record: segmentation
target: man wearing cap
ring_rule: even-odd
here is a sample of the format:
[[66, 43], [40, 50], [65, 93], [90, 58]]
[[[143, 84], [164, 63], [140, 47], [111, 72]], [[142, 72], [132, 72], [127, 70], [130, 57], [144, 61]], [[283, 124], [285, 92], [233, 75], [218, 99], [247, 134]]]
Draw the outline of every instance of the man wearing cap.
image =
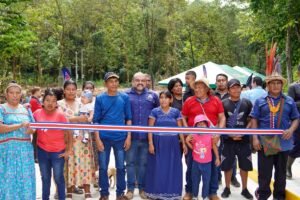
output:
[[[139, 194], [142, 199], [148, 199], [144, 192], [145, 184], [145, 175], [147, 163], [148, 148], [148, 144], [147, 135], [145, 132], [133, 132], [131, 136], [132, 139], [130, 148], [126, 154], [127, 185], [127, 191], [126, 195], [129, 199], [133, 199], [134, 190], [136, 182], [137, 182], [139, 190]], [[129, 97], [131, 105], [132, 119], [132, 124], [138, 126], [148, 126], [148, 119], [152, 109], [159, 106], [159, 100], [157, 95], [155, 92], [151, 91], [146, 88], [146, 79], [145, 74], [139, 72], [134, 74], [132, 82], [132, 88], [126, 91]]]
[[[225, 74], [221, 73], [216, 76], [216, 85], [215, 96], [217, 96], [221, 101], [226, 99], [229, 98], [228, 87], [227, 89], [228, 80], [228, 76]], [[238, 181], [236, 177], [237, 163], [236, 158], [235, 161], [233, 164], [232, 169], [231, 184], [236, 187], [240, 187], [240, 183]], [[221, 172], [221, 168], [219, 166], [219, 173], [218, 175], [219, 183], [221, 183], [222, 176]], [[222, 139], [221, 142], [221, 144], [219, 148], [219, 153], [221, 150], [220, 148], [222, 144]]]
[[[290, 151], [287, 163], [287, 178], [290, 179], [292, 178], [292, 166], [296, 158], [300, 157], [300, 127], [299, 125], [293, 136], [294, 140], [294, 146], [292, 150]], [[300, 111], [300, 80], [298, 80], [298, 81], [294, 83], [289, 87], [288, 91], [288, 95], [293, 98], [296, 104], [299, 113]], [[300, 64], [298, 67], [298, 76], [300, 79]]]
[[[223, 143], [221, 149], [221, 157], [222, 159], [221, 168], [224, 172], [225, 176], [225, 182], [226, 186], [222, 194], [221, 193], [222, 198], [227, 198], [231, 195], [230, 187], [230, 183], [232, 175], [232, 166], [235, 162], [235, 158], [237, 155], [239, 164], [242, 183], [242, 195], [247, 199], [253, 199], [253, 197], [247, 189], [247, 185], [248, 171], [252, 171], [251, 151], [250, 144], [250, 137], [247, 135], [223, 135], [222, 138]], [[251, 111], [252, 107], [251, 102], [247, 99], [240, 99], [240, 96], [242, 89], [240, 81], [236, 79], [231, 79], [227, 84], [229, 94], [229, 98], [223, 100], [223, 105], [226, 118], [226, 128], [250, 128], [250, 120], [248, 117]]]
[[[128, 198], [124, 195], [124, 191], [126, 187], [125, 176], [125, 152], [130, 148], [131, 142], [131, 133], [116, 131], [101, 131], [100, 129], [99, 134], [96, 134], [96, 143], [99, 153], [98, 152], [99, 162], [99, 174], [100, 200], [109, 200], [109, 185], [107, 172], [110, 155], [111, 148], [113, 148], [115, 157], [115, 163], [117, 171], [117, 200], [127, 200]], [[94, 113], [93, 123], [97, 124], [118, 125], [131, 125], [131, 121], [132, 117], [131, 112], [131, 107], [129, 98], [127, 94], [122, 92], [118, 92], [119, 80], [119, 76], [112, 72], [107, 72], [104, 77], [105, 84], [107, 91], [97, 96], [96, 99]]]
[[[203, 78], [194, 83], [194, 89], [195, 95], [187, 99], [184, 104], [182, 109], [183, 121], [185, 126], [193, 127], [194, 119], [197, 115], [201, 114], [206, 115], [207, 119], [211, 120], [211, 125], [220, 128], [224, 128], [226, 119], [224, 113], [222, 102], [215, 96], [211, 95], [208, 80]], [[220, 199], [217, 195], [218, 185], [218, 171], [216, 166], [212, 164], [212, 172], [211, 176], [210, 189], [209, 193], [210, 199], [215, 200]], [[217, 143], [219, 139], [219, 136], [214, 136], [214, 142]], [[191, 195], [187, 193], [184, 199], [191, 199]]]
[[298, 125], [299, 121], [299, 114], [294, 100], [290, 97], [283, 94], [282, 89], [287, 80], [276, 72], [266, 77], [266, 84], [268, 88], [268, 94], [265, 96], [256, 100], [252, 111], [250, 115], [252, 117], [251, 124], [252, 128], [265, 129], [282, 129], [284, 130], [282, 135], [258, 136], [253, 136], [253, 146], [258, 152], [258, 182], [259, 186], [255, 193], [258, 200], [267, 200], [271, 195], [270, 184], [272, 176], [273, 166], [275, 169], [273, 199], [281, 200], [285, 200], [286, 174], [286, 167], [289, 150], [291, 150], [293, 145], [292, 136]]

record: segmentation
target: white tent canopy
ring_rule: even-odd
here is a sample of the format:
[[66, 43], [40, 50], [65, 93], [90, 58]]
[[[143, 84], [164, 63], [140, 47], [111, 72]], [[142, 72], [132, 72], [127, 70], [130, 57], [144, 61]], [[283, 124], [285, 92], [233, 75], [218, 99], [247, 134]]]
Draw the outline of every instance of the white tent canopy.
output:
[[207, 73], [207, 78], [209, 81], [211, 87], [215, 89], [216, 76], [221, 73], [225, 74], [227, 75], [229, 80], [233, 78], [237, 78], [238, 79], [243, 83], [247, 80], [247, 76], [245, 74], [235, 70], [229, 66], [225, 65], [219, 65], [215, 63], [211, 62], [207, 62], [198, 66], [178, 74], [168, 78], [161, 81], [159, 81], [159, 85], [167, 85], [171, 79], [175, 78], [179, 78], [185, 85], [185, 75], [187, 71], [192, 71], [196, 72], [197, 77], [196, 81], [197, 80], [203, 77], [204, 77], [204, 73], [203, 66], [205, 66]]

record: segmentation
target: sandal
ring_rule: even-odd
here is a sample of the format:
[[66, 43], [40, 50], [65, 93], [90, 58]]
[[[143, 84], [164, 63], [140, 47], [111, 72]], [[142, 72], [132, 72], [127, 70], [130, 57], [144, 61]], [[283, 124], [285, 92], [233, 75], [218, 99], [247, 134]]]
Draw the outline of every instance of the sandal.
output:
[[66, 196], [66, 198], [72, 198], [72, 193], [67, 193]]
[[87, 200], [92, 199], [91, 193], [85, 193], [85, 199]]
[[78, 187], [75, 187], [73, 191], [73, 193], [78, 194], [83, 194], [84, 193], [83, 190]]

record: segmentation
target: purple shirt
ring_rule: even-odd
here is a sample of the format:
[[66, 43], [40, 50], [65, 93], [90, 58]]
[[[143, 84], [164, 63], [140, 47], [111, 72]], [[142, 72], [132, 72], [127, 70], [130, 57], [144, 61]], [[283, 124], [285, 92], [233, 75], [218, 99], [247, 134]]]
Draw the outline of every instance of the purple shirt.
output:
[[[132, 88], [125, 92], [128, 94], [130, 101], [131, 105], [132, 121], [132, 125], [141, 126], [148, 126], [148, 119], [152, 109], [158, 107], [159, 105], [159, 99], [156, 93], [147, 89], [143, 89], [145, 90], [140, 94], [139, 94]], [[144, 132], [132, 132], [132, 139], [135, 140], [147, 140], [147, 134]]]

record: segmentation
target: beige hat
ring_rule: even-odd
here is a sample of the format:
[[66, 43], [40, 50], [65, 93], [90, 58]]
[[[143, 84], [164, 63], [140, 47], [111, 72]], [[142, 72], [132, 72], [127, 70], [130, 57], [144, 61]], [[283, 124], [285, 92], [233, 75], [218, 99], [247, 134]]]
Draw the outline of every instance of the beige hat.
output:
[[19, 84], [15, 83], [9, 83], [5, 90], [5, 93], [7, 93], [9, 88], [14, 87], [16, 87], [20, 89], [21, 91], [22, 89], [22, 88]]
[[272, 73], [271, 75], [267, 76], [265, 80], [267, 85], [269, 83], [272, 81], [277, 80], [282, 81], [283, 85], [287, 83], [287, 80], [283, 77], [277, 72]]
[[194, 82], [194, 85], [201, 83], [203, 83], [209, 88], [210, 88], [208, 79], [207, 79], [203, 77], [198, 80]]

